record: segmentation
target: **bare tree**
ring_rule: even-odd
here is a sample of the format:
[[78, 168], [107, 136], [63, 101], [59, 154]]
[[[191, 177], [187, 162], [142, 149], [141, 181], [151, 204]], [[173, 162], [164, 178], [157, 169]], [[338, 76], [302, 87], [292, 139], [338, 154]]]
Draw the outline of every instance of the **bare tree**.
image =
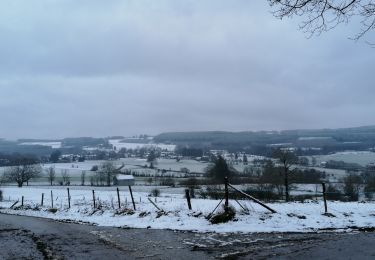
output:
[[52, 186], [56, 176], [55, 168], [51, 166], [52, 167], [50, 167], [47, 169], [46, 170], [48, 178], [49, 181], [51, 186]]
[[147, 158], [147, 162], [151, 163], [150, 164], [149, 168], [150, 167], [152, 170], [155, 166], [156, 164], [157, 166], [157, 154], [155, 150], [151, 150], [148, 155]]
[[268, 0], [270, 5], [275, 8], [274, 15], [278, 18], [300, 16], [304, 18], [303, 22], [300, 24], [300, 28], [304, 31], [310, 33], [310, 35], [323, 33], [323, 31], [327, 31], [335, 27], [341, 23], [349, 23], [352, 19], [359, 20], [361, 24], [361, 30], [352, 38], [357, 40], [363, 36], [369, 31], [375, 29], [375, 4], [374, 0]]
[[289, 190], [290, 186], [289, 180], [289, 176], [292, 171], [291, 170], [292, 165], [296, 163], [298, 161], [298, 157], [296, 156], [294, 152], [291, 151], [287, 148], [283, 149], [281, 148], [274, 151], [274, 155], [279, 161], [281, 165], [281, 175], [282, 173], [284, 177], [285, 195], [285, 199], [288, 203], [289, 199]]
[[81, 174], [81, 185], [84, 186], [85, 184], [86, 171], [82, 171]]
[[114, 164], [110, 161], [106, 161], [100, 165], [99, 170], [101, 182], [102, 185], [102, 179], [103, 181], [105, 180], [107, 186], [110, 186], [112, 182], [112, 180], [114, 176], [118, 171]]
[[358, 201], [359, 197], [360, 188], [363, 181], [361, 177], [361, 176], [351, 172], [347, 174], [347, 176], [343, 179], [344, 183], [344, 193], [348, 198], [351, 201]]
[[18, 185], [18, 187], [22, 187], [24, 183], [29, 181], [29, 180], [38, 176], [40, 175], [41, 169], [40, 165], [26, 161], [24, 161], [18, 165], [9, 167], [4, 173], [4, 179], [7, 181], [12, 182], [16, 182]]
[[63, 185], [70, 185], [70, 177], [69, 173], [67, 169], [63, 169], [61, 173]]

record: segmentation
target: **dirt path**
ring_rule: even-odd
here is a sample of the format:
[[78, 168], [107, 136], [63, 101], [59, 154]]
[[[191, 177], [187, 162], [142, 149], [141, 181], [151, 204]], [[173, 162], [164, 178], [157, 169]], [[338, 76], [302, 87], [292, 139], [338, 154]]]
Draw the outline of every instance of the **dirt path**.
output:
[[63, 223], [45, 219], [0, 214], [0, 259], [122, 259], [224, 259], [267, 259], [271, 258], [280, 259], [375, 259], [375, 250], [373, 246], [375, 242], [375, 233], [366, 233], [362, 232], [352, 233], [294, 234], [225, 234], [178, 232], [167, 230], [126, 229], [99, 227], [88, 225], [80, 225], [72, 223]]

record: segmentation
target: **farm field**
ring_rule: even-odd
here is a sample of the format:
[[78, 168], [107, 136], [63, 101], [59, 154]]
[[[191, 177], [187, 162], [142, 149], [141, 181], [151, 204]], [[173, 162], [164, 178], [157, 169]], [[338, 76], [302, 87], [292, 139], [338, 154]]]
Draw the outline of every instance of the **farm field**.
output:
[[153, 147], [159, 148], [163, 150], [172, 151], [174, 151], [176, 147], [175, 145], [162, 144], [146, 143], [132, 143], [122, 142], [121, 143], [122, 139], [111, 139], [113, 140], [109, 140], [109, 143], [113, 145], [113, 147], [116, 147], [116, 150], [121, 150], [122, 148], [131, 149], [136, 149], [144, 147], [150, 148]]
[[347, 163], [356, 163], [362, 166], [365, 166], [370, 163], [375, 163], [375, 154], [374, 152], [364, 151], [350, 151], [346, 152], [341, 152], [327, 155], [323, 155], [313, 156], [317, 159], [317, 163], [325, 162], [331, 160], [339, 161], [343, 161]]

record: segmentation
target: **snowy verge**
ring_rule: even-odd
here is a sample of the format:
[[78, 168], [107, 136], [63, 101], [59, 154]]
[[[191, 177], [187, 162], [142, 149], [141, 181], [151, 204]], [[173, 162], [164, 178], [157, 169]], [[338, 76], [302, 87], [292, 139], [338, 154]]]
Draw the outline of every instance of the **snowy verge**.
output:
[[[302, 203], [273, 203], [268, 205], [278, 212], [272, 214], [263, 208], [248, 201], [239, 201], [250, 212], [246, 213], [235, 201], [230, 202], [237, 209], [236, 220], [223, 224], [212, 225], [205, 217], [210, 214], [219, 202], [218, 200], [192, 199], [193, 211], [187, 209], [186, 200], [179, 194], [151, 199], [167, 214], [161, 214], [149, 201], [146, 193], [134, 193], [137, 211], [133, 211], [129, 196], [125, 191], [120, 194], [122, 200], [121, 209], [117, 209], [117, 200], [114, 192], [108, 191], [97, 192], [97, 204], [101, 209], [93, 209], [90, 191], [84, 190], [78, 190], [72, 191], [71, 208], [67, 209], [67, 198], [62, 190], [54, 190], [54, 207], [58, 210], [54, 213], [50, 212], [49, 207], [51, 201], [46, 197], [44, 201], [44, 207], [40, 206], [39, 198], [42, 192], [46, 194], [48, 190], [30, 188], [26, 189], [6, 188], [3, 193], [9, 201], [0, 202], [0, 213], [13, 214], [46, 218], [57, 220], [81, 223], [90, 223], [101, 226], [182, 230], [186, 231], [209, 232], [240, 232], [244, 233], [261, 232], [315, 232], [321, 230], [350, 230], [354, 228], [375, 228], [375, 203], [367, 203], [353, 202], [349, 203], [339, 202], [329, 202], [328, 206], [331, 216], [323, 215], [324, 209], [323, 203], [313, 201]], [[17, 208], [20, 204], [16, 204], [16, 209], [8, 209], [16, 200], [20, 200], [20, 196], [25, 196], [24, 208]], [[25, 195], [20, 195], [20, 190]]]

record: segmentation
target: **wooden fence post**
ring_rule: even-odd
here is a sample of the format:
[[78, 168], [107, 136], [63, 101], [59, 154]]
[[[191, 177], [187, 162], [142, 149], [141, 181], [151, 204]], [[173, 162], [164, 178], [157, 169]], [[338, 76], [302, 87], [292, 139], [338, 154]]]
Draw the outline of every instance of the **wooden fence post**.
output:
[[326, 193], [326, 187], [325, 183], [322, 183], [323, 195], [325, 210], [325, 214], [329, 213], [328, 212], [327, 202]]
[[22, 196], [22, 200], [21, 204], [22, 208], [24, 205], [24, 196]]
[[93, 190], [92, 190], [93, 198], [93, 202], [94, 210], [96, 207], [95, 195], [95, 191]]
[[129, 188], [129, 189], [132, 201], [134, 210], [136, 210], [136, 207], [133, 195], [132, 190], [130, 185]]
[[118, 202], [118, 206], [120, 210], [121, 207], [120, 194], [119, 189], [117, 186], [117, 192]]
[[189, 210], [192, 210], [191, 202], [190, 193], [189, 189], [186, 189], [185, 192], [188, 206]]
[[68, 208], [70, 209], [71, 208], [70, 197], [70, 192], [69, 188], [67, 188], [68, 196]]
[[225, 177], [225, 211], [227, 211], [229, 206], [229, 196], [228, 181], [228, 177]]
[[41, 206], [43, 206], [44, 202], [44, 193], [42, 193]]
[[51, 189], [51, 207], [54, 208], [53, 201], [53, 192]]

